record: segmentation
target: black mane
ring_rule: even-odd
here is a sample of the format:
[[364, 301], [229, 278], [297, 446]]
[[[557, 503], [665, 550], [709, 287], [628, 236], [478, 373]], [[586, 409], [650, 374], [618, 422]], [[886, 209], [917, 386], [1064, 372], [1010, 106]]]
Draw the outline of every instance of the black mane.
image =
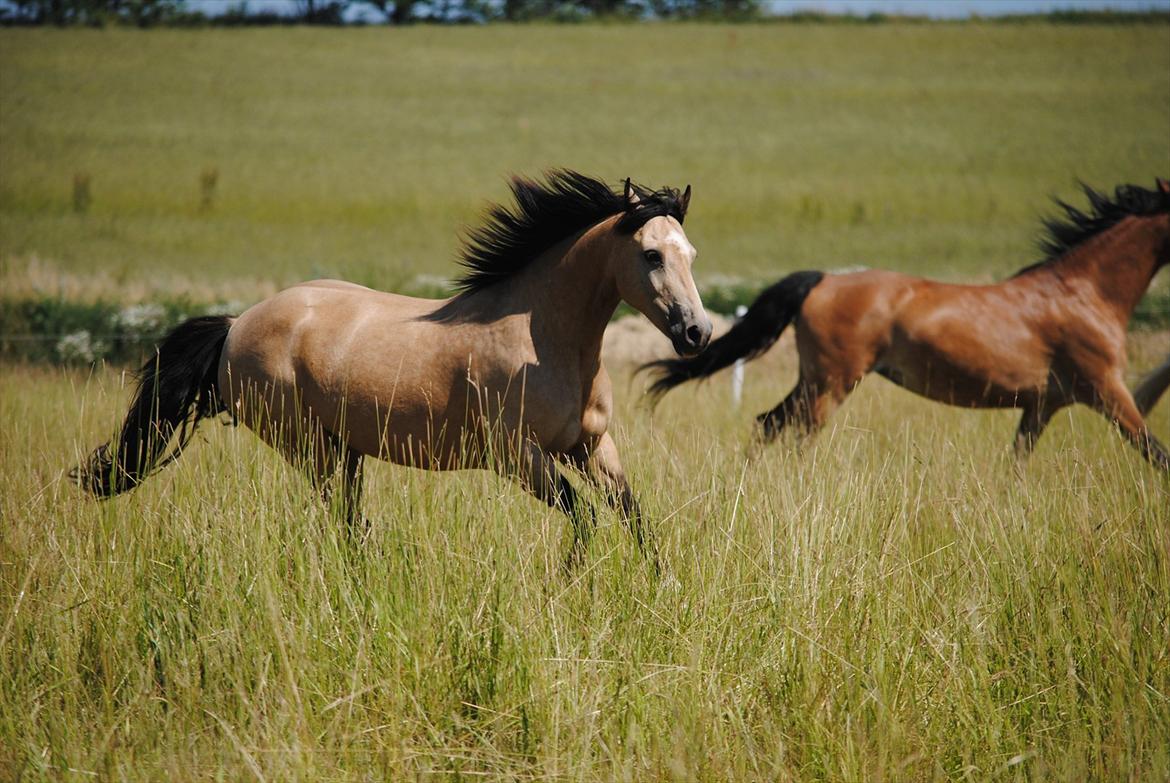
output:
[[1170, 212], [1170, 195], [1159, 188], [1148, 190], [1136, 185], [1121, 185], [1116, 188], [1112, 197], [1080, 182], [1081, 188], [1089, 202], [1090, 209], [1086, 213], [1060, 199], [1053, 199], [1064, 215], [1043, 219], [1044, 233], [1038, 241], [1044, 256], [1042, 260], [1017, 272], [1016, 276], [1053, 262], [1091, 238], [1111, 228], [1125, 218], [1131, 216], [1147, 216]]
[[496, 204], [489, 208], [485, 225], [468, 232], [460, 262], [466, 271], [454, 284], [464, 293], [480, 290], [513, 275], [558, 242], [615, 214], [624, 213], [615, 226], [618, 232], [632, 233], [652, 218], [669, 215], [682, 222], [686, 214], [678, 191], [670, 188], [652, 190], [636, 185], [630, 186], [639, 199], [632, 207], [621, 192], [616, 192], [603, 182], [570, 170], [554, 170], [545, 175], [546, 183], [514, 176], [510, 184], [516, 204], [512, 207]]

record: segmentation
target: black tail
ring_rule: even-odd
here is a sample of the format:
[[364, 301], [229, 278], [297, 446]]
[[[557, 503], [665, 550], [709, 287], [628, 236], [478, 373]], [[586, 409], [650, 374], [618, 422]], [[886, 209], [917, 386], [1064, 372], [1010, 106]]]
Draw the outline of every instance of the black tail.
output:
[[1170, 356], [1160, 366], [1145, 377], [1133, 391], [1133, 396], [1136, 406], [1144, 418], [1170, 386]]
[[[206, 316], [189, 319], [173, 329], [157, 348], [155, 354], [138, 372], [136, 393], [117, 439], [116, 449], [111, 450], [111, 441], [99, 446], [84, 463], [69, 474], [84, 488], [99, 497], [108, 497], [133, 489], [154, 471], [178, 457], [191, 438], [200, 419], [212, 416], [218, 411], [218, 367], [220, 355], [232, 320], [230, 316]], [[169, 454], [164, 455], [177, 431], [177, 442]]]
[[689, 380], [709, 376], [741, 359], [749, 360], [765, 352], [777, 339], [798, 314], [803, 302], [810, 292], [824, 278], [824, 273], [817, 271], [804, 271], [791, 274], [762, 292], [753, 303], [743, 318], [721, 337], [711, 342], [703, 352], [694, 357], [659, 360], [645, 364], [639, 370], [652, 369], [656, 378], [647, 393], [656, 400], [675, 387]]

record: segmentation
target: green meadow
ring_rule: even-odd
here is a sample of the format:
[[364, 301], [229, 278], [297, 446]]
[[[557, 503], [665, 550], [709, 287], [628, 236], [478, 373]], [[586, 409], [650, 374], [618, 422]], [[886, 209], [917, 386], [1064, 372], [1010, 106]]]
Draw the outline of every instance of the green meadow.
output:
[[[605, 511], [584, 567], [570, 579], [560, 568], [570, 537], [565, 520], [493, 473], [435, 474], [374, 464], [366, 476], [365, 511], [374, 527], [356, 551], [304, 481], [249, 432], [208, 422], [183, 458], [128, 496], [101, 503], [81, 497], [61, 472], [107, 435], [127, 396], [116, 373], [34, 368], [0, 378], [0, 468], [5, 488], [0, 504], [0, 778], [28, 780], [496, 780], [651, 781], [1164, 780], [1170, 772], [1170, 495], [1167, 484], [1097, 416], [1084, 408], [1058, 417], [1023, 470], [1009, 458], [1014, 414], [960, 411], [921, 401], [876, 378], [866, 381], [823, 436], [803, 452], [780, 444], [753, 462], [744, 457], [749, 415], [773, 405], [794, 377], [793, 355], [749, 367], [743, 408], [733, 407], [726, 378], [668, 397], [653, 417], [637, 407], [620, 373], [615, 438], [660, 542], [663, 574], [657, 579], [614, 514]], [[1169, 348], [1165, 339], [1137, 345], [1133, 360], [1146, 366]], [[1151, 419], [1155, 432], [1170, 432], [1170, 407], [1163, 403]]]
[[[506, 198], [506, 176], [568, 166], [606, 178], [695, 187], [688, 231], [700, 253], [699, 278], [732, 275], [769, 281], [794, 268], [881, 266], [937, 276], [990, 279], [1033, 261], [1038, 217], [1049, 212], [1049, 196], [1076, 198], [1078, 179], [1102, 188], [1170, 174], [1170, 25], [696, 25], [692, 24], [328, 30], [0, 31], [0, 254], [13, 285], [33, 272], [100, 273], [113, 294], [180, 286], [250, 293], [314, 276], [337, 276], [389, 289], [420, 275], [451, 276], [461, 227], [475, 223], [486, 201]], [[90, 203], [84, 214], [73, 211], [74, 176], [89, 177]], [[201, 174], [211, 168], [218, 174], [210, 208], [202, 207]]]
[[[185, 456], [132, 493], [103, 503], [82, 496], [63, 473], [114, 430], [130, 395], [125, 368], [0, 364], [0, 780], [1125, 781], [1170, 779], [1170, 485], [1092, 411], [1060, 413], [1025, 466], [1009, 456], [1016, 413], [964, 411], [922, 401], [876, 377], [866, 380], [815, 442], [747, 455], [750, 418], [786, 394], [796, 372], [790, 341], [747, 368], [743, 405], [734, 405], [726, 377], [671, 394], [654, 413], [639, 404], [640, 381], [616, 366], [614, 437], [661, 546], [662, 575], [641, 558], [614, 513], [599, 509], [600, 530], [580, 571], [564, 574], [568, 523], [508, 481], [485, 471], [438, 475], [378, 464], [368, 467], [364, 505], [371, 537], [356, 548], [304, 480], [246, 430], [206, 421]], [[973, 24], [496, 26], [452, 29], [0, 30], [0, 307], [39, 297], [62, 303], [250, 302], [287, 283], [327, 274], [389, 289], [439, 285], [454, 273], [460, 227], [475, 224], [486, 201], [507, 198], [506, 176], [568, 166], [609, 178], [695, 187], [687, 233], [699, 250], [698, 279], [769, 281], [795, 269], [879, 265], [951, 279], [995, 280], [1036, 258], [1035, 239], [1052, 194], [1078, 202], [1077, 180], [1103, 188], [1170, 175], [1170, 25]], [[1135, 331], [1130, 342], [1131, 379], [1170, 353], [1167, 332]], [[1152, 431], [1170, 441], [1170, 401], [1150, 413]]]

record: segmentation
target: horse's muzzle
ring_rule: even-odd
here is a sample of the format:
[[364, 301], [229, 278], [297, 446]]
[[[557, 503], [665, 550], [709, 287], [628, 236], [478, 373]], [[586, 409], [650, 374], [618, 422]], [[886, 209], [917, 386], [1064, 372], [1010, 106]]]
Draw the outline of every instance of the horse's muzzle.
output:
[[684, 311], [680, 308], [671, 313], [670, 324], [670, 335], [674, 349], [680, 356], [692, 356], [701, 352], [707, 345], [710, 339], [713, 327], [709, 318], [702, 312], [696, 315]]

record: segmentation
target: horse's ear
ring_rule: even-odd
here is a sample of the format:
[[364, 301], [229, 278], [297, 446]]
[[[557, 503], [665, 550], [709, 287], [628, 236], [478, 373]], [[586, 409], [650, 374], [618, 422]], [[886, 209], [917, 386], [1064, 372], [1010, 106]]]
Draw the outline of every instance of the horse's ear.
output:
[[624, 199], [628, 208], [631, 208], [637, 205], [641, 201], [636, 191], [631, 182], [631, 178], [626, 178], [624, 185]]
[[680, 210], [680, 214], [685, 217], [687, 213], [691, 196], [691, 186], [688, 184], [678, 202]]
[[1157, 187], [1160, 192], [1164, 194], [1170, 194], [1170, 180], [1162, 179], [1164, 178], [1157, 177], [1156, 180]]

